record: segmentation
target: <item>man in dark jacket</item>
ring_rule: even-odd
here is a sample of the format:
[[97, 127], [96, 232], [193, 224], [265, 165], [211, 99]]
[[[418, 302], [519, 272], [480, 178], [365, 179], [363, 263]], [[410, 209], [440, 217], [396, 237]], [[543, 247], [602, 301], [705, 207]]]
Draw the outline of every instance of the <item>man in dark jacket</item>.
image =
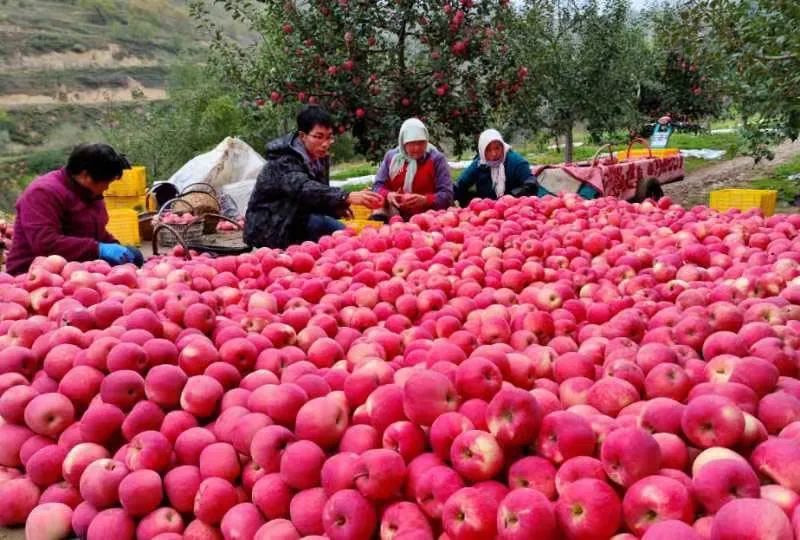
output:
[[252, 247], [282, 248], [308, 240], [316, 241], [321, 237], [344, 227], [337, 218], [345, 216], [352, 204], [364, 205], [372, 209], [380, 207], [383, 203], [382, 197], [370, 191], [347, 192], [329, 185], [329, 172], [330, 166], [329, 151], [333, 141], [333, 128], [331, 119], [327, 112], [317, 106], [310, 106], [303, 109], [297, 117], [297, 132], [288, 134], [266, 145], [266, 162], [258, 178], [249, 202], [245, 220], [244, 240]]

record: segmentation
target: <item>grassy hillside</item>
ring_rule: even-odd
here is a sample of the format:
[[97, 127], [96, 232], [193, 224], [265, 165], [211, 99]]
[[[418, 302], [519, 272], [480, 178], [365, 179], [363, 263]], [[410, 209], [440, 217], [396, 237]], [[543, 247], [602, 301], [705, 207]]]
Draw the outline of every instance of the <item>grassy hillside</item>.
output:
[[0, 3], [0, 58], [10, 59], [56, 53], [83, 53], [87, 51], [106, 48], [112, 43], [119, 45], [118, 61], [128, 57], [168, 60], [184, 50], [196, 47], [197, 43], [189, 41], [194, 27], [183, 1], [179, 0], [7, 0]]
[[[207, 42], [196, 29], [184, 0], [0, 0], [0, 195], [0, 211], [8, 210], [20, 188], [34, 175], [62, 162], [69, 148], [79, 142], [102, 139], [115, 110], [132, 107], [143, 100], [160, 100], [166, 97], [165, 89], [172, 64], [202, 62]], [[238, 39], [246, 39], [239, 26], [231, 21], [224, 29]]]

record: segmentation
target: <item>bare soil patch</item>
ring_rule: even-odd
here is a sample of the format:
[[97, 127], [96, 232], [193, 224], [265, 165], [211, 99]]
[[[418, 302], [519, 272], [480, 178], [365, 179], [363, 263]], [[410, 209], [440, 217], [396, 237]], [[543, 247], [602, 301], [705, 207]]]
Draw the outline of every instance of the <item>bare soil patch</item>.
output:
[[167, 99], [167, 91], [162, 88], [148, 88], [142, 86], [131, 78], [131, 83], [125, 88], [100, 88], [80, 91], [64, 89], [55, 95], [38, 95], [18, 94], [0, 95], [0, 107], [14, 107], [36, 105], [69, 104], [98, 104], [110, 102], [126, 102], [141, 99], [152, 101]]
[[708, 204], [710, 192], [719, 189], [739, 187], [747, 187], [750, 181], [766, 176], [778, 166], [790, 160], [800, 153], [800, 140], [793, 142], [786, 142], [775, 148], [775, 157], [772, 161], [763, 160], [757, 164], [750, 157], [739, 157], [704, 167], [689, 173], [683, 181], [674, 183], [664, 187], [665, 194], [669, 196], [675, 201], [686, 207], [704, 204]]
[[106, 49], [93, 49], [79, 52], [73, 51], [52, 52], [36, 55], [11, 55], [2, 62], [0, 66], [5, 69], [40, 69], [44, 70], [57, 69], [64, 69], [110, 67], [118, 68], [148, 66], [157, 65], [158, 61], [151, 59], [145, 59], [134, 56], [122, 55], [122, 48], [116, 44], [110, 44]]

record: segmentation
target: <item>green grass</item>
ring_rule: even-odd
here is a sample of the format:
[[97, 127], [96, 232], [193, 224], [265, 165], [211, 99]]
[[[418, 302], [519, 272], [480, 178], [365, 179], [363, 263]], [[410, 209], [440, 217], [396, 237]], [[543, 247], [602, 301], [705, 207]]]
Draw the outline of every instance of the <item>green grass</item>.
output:
[[710, 129], [727, 129], [736, 128], [740, 126], [741, 120], [733, 118], [723, 119], [714, 120], [710, 122]]
[[[85, 132], [96, 130], [99, 126], [107, 124], [106, 117], [111, 108], [135, 108], [135, 103], [124, 104], [97, 106], [85, 106], [72, 104], [60, 105], [46, 105], [16, 108], [6, 111], [9, 127], [9, 134], [12, 142], [19, 146], [26, 147], [23, 152], [33, 152], [45, 145], [59, 145], [58, 134], [69, 130], [70, 126]], [[59, 142], [64, 146], [76, 144], [76, 138], [66, 138]]]
[[[564, 162], [563, 147], [560, 152], [553, 149], [546, 152], [525, 152], [523, 155], [533, 164], [555, 164]], [[573, 148], [573, 160], [578, 161], [591, 160], [596, 153], [599, 147], [594, 145], [583, 145]]]
[[775, 169], [774, 174], [783, 177], [787, 177], [796, 174], [800, 174], [800, 155], [793, 158], [789, 161], [780, 165]]
[[744, 141], [736, 131], [732, 133], [725, 133], [713, 134], [709, 133], [699, 134], [689, 134], [681, 133], [673, 134], [670, 139], [670, 146], [685, 149], [717, 149], [726, 151], [726, 158], [730, 159], [738, 154], [739, 148], [743, 145]]
[[338, 165], [335, 166], [331, 172], [331, 179], [338, 180], [344, 180], [350, 178], [370, 175], [376, 173], [378, 167], [374, 164], [363, 161], [356, 162], [350, 162]]
[[750, 184], [752, 188], [759, 189], [768, 189], [778, 191], [778, 197], [779, 201], [785, 204], [792, 204], [797, 197], [800, 196], [800, 180], [792, 180], [787, 177], [800, 173], [800, 155], [793, 158], [789, 161], [779, 166], [768, 176], [753, 180]]

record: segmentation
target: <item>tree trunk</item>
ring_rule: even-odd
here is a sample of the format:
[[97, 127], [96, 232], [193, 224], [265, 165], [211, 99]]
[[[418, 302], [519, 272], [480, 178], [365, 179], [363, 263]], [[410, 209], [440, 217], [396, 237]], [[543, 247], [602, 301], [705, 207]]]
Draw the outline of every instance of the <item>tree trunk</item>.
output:
[[573, 148], [574, 144], [573, 137], [573, 127], [570, 123], [565, 130], [564, 158], [565, 163], [572, 163], [573, 159]]

